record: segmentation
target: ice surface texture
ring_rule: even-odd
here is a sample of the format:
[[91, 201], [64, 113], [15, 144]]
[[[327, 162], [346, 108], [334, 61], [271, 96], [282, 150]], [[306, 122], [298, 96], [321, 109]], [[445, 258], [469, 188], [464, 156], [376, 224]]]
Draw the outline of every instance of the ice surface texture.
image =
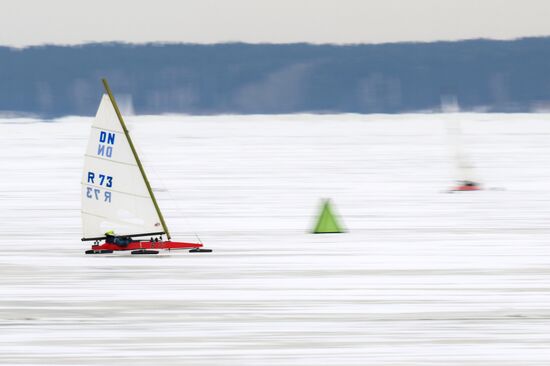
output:
[[[0, 120], [0, 233], [0, 364], [147, 365], [550, 365], [550, 115], [467, 115], [337, 116], [249, 116], [193, 117], [171, 116], [126, 118], [174, 238], [191, 241], [195, 230], [214, 252], [207, 255], [173, 254], [155, 257], [85, 256], [86, 244], [80, 242], [80, 177], [90, 118], [68, 118], [52, 122], [21, 120]], [[441, 193], [452, 185], [451, 157], [445, 134], [445, 119], [461, 118], [466, 148], [485, 186], [507, 188], [460, 194]], [[322, 197], [333, 198], [349, 232], [341, 235], [309, 235]]]

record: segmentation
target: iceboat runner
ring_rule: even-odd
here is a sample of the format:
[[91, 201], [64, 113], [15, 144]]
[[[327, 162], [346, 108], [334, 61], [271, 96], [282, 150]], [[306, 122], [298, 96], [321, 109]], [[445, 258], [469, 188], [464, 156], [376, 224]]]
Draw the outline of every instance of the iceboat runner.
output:
[[94, 241], [92, 248], [84, 253], [89, 254], [112, 253], [118, 251], [129, 251], [133, 254], [156, 254], [161, 250], [188, 250], [192, 252], [210, 252], [211, 250], [203, 249], [203, 243], [171, 242], [171, 236], [154, 194], [113, 95], [106, 80], [102, 79], [106, 93], [103, 96], [92, 126], [84, 161], [84, 168], [82, 178], [82, 214], [83, 241]]

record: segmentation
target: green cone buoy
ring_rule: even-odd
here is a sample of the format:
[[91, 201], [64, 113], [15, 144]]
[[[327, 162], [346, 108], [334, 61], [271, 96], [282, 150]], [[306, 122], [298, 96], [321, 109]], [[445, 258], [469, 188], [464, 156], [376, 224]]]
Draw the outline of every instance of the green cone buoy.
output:
[[326, 199], [328, 200], [324, 200], [322, 207], [321, 212], [318, 218], [317, 223], [312, 233], [316, 234], [323, 233], [341, 233], [345, 232], [344, 228], [340, 224], [336, 216], [332, 210], [330, 200]]

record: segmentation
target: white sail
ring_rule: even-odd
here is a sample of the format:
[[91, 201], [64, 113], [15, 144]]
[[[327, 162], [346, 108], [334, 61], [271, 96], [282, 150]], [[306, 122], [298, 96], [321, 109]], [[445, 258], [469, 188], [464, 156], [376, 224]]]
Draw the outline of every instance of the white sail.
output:
[[116, 235], [135, 235], [149, 233], [160, 233], [164, 231], [143, 177], [112, 103], [107, 95], [103, 95], [99, 108], [92, 126], [85, 157], [84, 168], [82, 178], [82, 225], [84, 238], [103, 237], [107, 231], [113, 230]]
[[479, 183], [478, 177], [476, 176], [474, 167], [466, 153], [463, 146], [461, 125], [459, 121], [455, 120], [450, 120], [448, 123], [448, 134], [455, 164], [455, 179], [458, 181]]

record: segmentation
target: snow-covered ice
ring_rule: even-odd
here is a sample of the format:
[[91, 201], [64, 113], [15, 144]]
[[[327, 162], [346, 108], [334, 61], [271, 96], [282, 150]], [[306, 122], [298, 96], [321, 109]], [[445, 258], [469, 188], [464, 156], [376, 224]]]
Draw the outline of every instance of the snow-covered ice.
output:
[[[144, 365], [550, 365], [550, 115], [416, 114], [412, 115], [242, 116], [193, 117], [187, 116], [129, 117], [128, 124], [175, 239], [193, 240], [195, 231], [214, 254], [173, 253], [156, 257], [84, 256], [88, 244], [80, 242], [80, 175], [91, 119], [71, 117], [49, 122], [24, 118], [0, 120], [0, 243], [0, 364]], [[444, 193], [452, 184], [453, 171], [445, 124], [449, 119], [461, 119], [465, 147], [484, 186], [499, 189], [453, 194]], [[349, 232], [341, 235], [309, 235], [321, 198], [330, 197]]]

